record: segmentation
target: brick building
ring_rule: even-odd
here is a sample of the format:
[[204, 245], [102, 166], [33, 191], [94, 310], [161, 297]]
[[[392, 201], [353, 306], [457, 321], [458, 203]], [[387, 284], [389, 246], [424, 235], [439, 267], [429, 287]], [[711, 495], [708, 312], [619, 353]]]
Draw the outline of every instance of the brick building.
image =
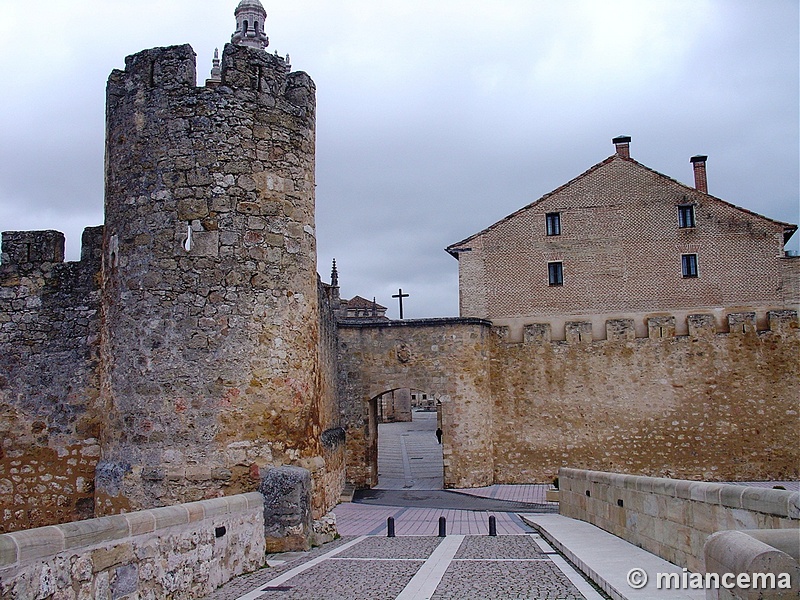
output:
[[566, 184], [480, 232], [446, 248], [459, 262], [460, 314], [465, 317], [480, 317], [510, 328], [512, 338], [522, 337], [522, 324], [534, 320], [551, 323], [554, 339], [563, 339], [566, 321], [592, 321], [595, 339], [602, 338], [607, 318], [634, 318], [638, 337], [646, 336], [646, 319], [663, 312], [682, 317], [699, 309], [714, 315], [719, 327], [726, 327], [728, 312], [754, 311], [760, 327], [766, 327], [768, 309], [798, 304], [799, 259], [785, 256], [784, 245], [798, 226], [767, 218], [712, 196], [707, 191], [705, 156], [692, 157], [696, 184], [692, 188], [645, 166], [630, 157], [630, 137], [614, 138], [616, 152]]

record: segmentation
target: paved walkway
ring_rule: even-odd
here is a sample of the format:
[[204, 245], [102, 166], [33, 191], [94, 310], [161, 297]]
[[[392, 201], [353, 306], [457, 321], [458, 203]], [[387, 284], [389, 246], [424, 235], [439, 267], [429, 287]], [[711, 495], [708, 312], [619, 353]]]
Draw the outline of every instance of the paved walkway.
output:
[[[334, 510], [341, 539], [306, 553], [290, 553], [271, 556], [267, 568], [236, 579], [206, 598], [210, 600], [304, 599], [323, 600], [443, 600], [526, 599], [537, 600], [602, 600], [610, 597], [589, 583], [527, 523], [535, 524], [564, 555], [593, 572], [604, 589], [615, 598], [701, 598], [695, 594], [658, 594], [651, 588], [635, 592], [621, 579], [634, 565], [656, 573], [676, 567], [589, 524], [552, 514], [558, 505], [545, 503], [546, 485], [494, 485], [479, 489], [442, 491], [441, 448], [435, 438], [435, 413], [415, 413], [413, 422], [379, 426], [379, 485], [376, 490], [356, 495], [355, 502], [339, 504]], [[447, 518], [446, 538], [438, 537], [438, 523], [441, 516]], [[394, 517], [396, 537], [387, 538], [387, 517]], [[487, 535], [490, 515], [496, 517], [497, 537]]]
[[443, 466], [442, 447], [437, 441], [435, 433], [437, 426], [437, 414], [433, 412], [412, 412], [413, 420], [408, 422], [380, 424], [378, 428], [378, 462], [379, 482], [375, 489], [391, 489], [436, 490], [443, 488]]
[[[606, 598], [594, 589], [518, 516], [517, 512], [555, 512], [557, 505], [544, 503], [545, 485], [495, 486], [471, 490], [442, 491], [442, 452], [435, 435], [436, 413], [414, 413], [414, 422], [381, 425], [379, 433], [379, 487], [357, 494], [353, 503], [342, 503], [334, 509], [341, 539], [306, 553], [275, 555], [265, 569], [236, 579], [209, 596], [208, 600], [305, 599], [324, 600], [333, 599], [468, 600], [526, 598], [532, 599], [599, 600]], [[394, 517], [396, 538], [387, 538], [387, 517]], [[438, 537], [439, 518], [446, 517], [446, 538]], [[497, 537], [488, 536], [490, 516], [495, 517]]]
[[272, 562], [273, 566], [235, 580], [209, 596], [207, 600], [254, 600], [258, 599], [325, 600], [482, 600], [523, 598], [537, 600], [602, 600], [606, 597], [594, 589], [537, 535], [492, 537], [482, 536], [449, 535], [445, 537], [399, 537], [393, 538], [369, 536], [348, 537], [301, 555], [281, 555], [287, 562]]

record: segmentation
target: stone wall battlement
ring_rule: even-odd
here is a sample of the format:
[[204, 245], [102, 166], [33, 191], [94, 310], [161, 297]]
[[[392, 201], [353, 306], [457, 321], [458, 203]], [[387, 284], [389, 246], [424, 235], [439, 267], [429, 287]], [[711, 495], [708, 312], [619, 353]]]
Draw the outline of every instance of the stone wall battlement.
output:
[[196, 55], [189, 45], [154, 48], [126, 57], [124, 70], [113, 70], [107, 82], [105, 202], [104, 226], [86, 230], [81, 262], [64, 263], [64, 236], [57, 231], [4, 233], [0, 287], [0, 533], [72, 520], [252, 491], [262, 469], [289, 464], [310, 466], [315, 487], [312, 512], [321, 517], [337, 500], [344, 481], [344, 445], [324, 445], [321, 433], [340, 427], [336, 393], [336, 327], [331, 309], [321, 298], [316, 271], [315, 194], [315, 85], [307, 73], [290, 71], [289, 61], [255, 48], [227, 44], [217, 74], [203, 86], [197, 86]]
[[[8, 231], [2, 232], [2, 253], [0, 257], [0, 275], [6, 283], [12, 276], [14, 272], [36, 270], [49, 270], [56, 265], [64, 263], [65, 257], [65, 238], [62, 232], [50, 230], [40, 231]], [[79, 262], [98, 261], [102, 255], [102, 243], [103, 227], [99, 226], [85, 229], [82, 238], [81, 258]], [[67, 261], [67, 265], [74, 264]]]
[[103, 226], [84, 230], [81, 261], [64, 262], [64, 235], [56, 231], [3, 232], [2, 237], [2, 263], [0, 267], [0, 508], [0, 533], [46, 523], [92, 516], [94, 469], [100, 453], [98, 424], [92, 413], [91, 404], [98, 394], [97, 367], [101, 309], [99, 279], [101, 265]]
[[[670, 315], [643, 317], [645, 336], [638, 335], [637, 324], [634, 318], [609, 319], [605, 321], [605, 332], [596, 332], [591, 321], [566, 321], [562, 330], [554, 331], [551, 323], [530, 323], [524, 325], [522, 343], [537, 345], [549, 343], [562, 344], [583, 344], [624, 341], [638, 339], [664, 339], [687, 336], [677, 334], [678, 317]], [[764, 313], [750, 312], [730, 313], [726, 315], [727, 330], [718, 326], [714, 314], [692, 314], [687, 316], [683, 323], [689, 338], [697, 339], [722, 335], [737, 336], [767, 333], [788, 334], [796, 333], [799, 327], [797, 310], [771, 310]], [[494, 329], [502, 343], [519, 343], [512, 340], [510, 326], [495, 326]], [[758, 327], [763, 321], [768, 324], [767, 328]], [[555, 338], [557, 334], [563, 341]]]

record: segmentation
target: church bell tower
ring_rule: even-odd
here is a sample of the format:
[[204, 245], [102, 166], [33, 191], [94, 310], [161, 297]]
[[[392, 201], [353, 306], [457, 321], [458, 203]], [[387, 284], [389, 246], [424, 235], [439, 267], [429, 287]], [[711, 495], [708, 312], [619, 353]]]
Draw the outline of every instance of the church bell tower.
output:
[[269, 45], [269, 40], [265, 32], [265, 24], [267, 13], [259, 0], [242, 0], [235, 10], [236, 26], [235, 33], [232, 35], [231, 42], [236, 45], [241, 45], [248, 46], [260, 49], [264, 49]]

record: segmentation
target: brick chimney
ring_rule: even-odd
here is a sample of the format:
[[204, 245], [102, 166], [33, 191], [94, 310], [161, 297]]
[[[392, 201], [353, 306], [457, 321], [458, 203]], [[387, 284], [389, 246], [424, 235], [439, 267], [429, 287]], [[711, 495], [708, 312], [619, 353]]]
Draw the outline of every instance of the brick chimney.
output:
[[698, 155], [691, 157], [690, 161], [693, 165], [694, 172], [695, 186], [696, 189], [704, 193], [708, 193], [706, 170], [706, 161], [708, 157], [703, 155]]
[[622, 158], [630, 158], [630, 149], [629, 149], [631, 138], [630, 136], [618, 136], [611, 141], [615, 144], [616, 151], [616, 155]]

